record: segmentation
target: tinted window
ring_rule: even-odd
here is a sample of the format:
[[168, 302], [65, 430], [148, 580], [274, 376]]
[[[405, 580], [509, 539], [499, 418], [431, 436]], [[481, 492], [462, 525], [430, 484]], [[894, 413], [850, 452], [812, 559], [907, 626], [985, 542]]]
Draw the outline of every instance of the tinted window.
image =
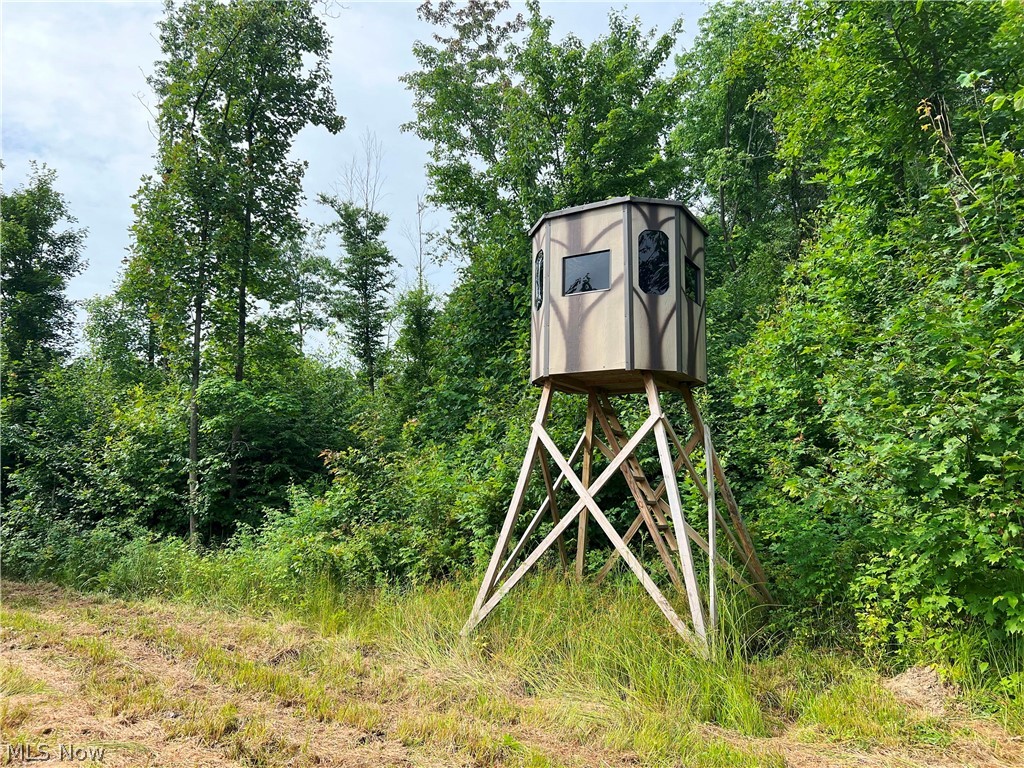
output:
[[685, 278], [684, 287], [685, 293], [689, 299], [697, 303], [701, 302], [702, 287], [701, 284], [701, 270], [695, 263], [688, 258], [685, 258]]
[[607, 290], [610, 286], [610, 251], [605, 250], [597, 252], [566, 257], [563, 261], [563, 295], [567, 295], [600, 290]]
[[534, 287], [535, 307], [539, 310], [543, 302], [543, 275], [544, 255], [543, 251], [539, 251], [536, 255], [535, 260]]
[[638, 241], [639, 287], [644, 293], [661, 295], [666, 293], [669, 287], [669, 240], [667, 234], [661, 231], [646, 230], [640, 234]]

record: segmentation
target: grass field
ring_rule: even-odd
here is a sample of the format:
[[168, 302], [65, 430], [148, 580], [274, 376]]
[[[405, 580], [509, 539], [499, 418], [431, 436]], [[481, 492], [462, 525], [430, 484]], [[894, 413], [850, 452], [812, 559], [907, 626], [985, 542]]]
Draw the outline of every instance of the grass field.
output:
[[1024, 744], [1017, 721], [980, 714], [922, 668], [888, 681], [843, 655], [790, 651], [747, 662], [727, 653], [705, 661], [686, 650], [630, 588], [592, 590], [545, 576], [531, 582], [475, 637], [463, 642], [456, 633], [473, 595], [466, 586], [439, 586], [406, 594], [325, 595], [314, 608], [260, 613], [181, 601], [127, 601], [72, 592], [51, 586], [4, 582], [0, 674], [3, 763], [20, 762], [7, 745], [48, 745], [55, 761], [60, 744], [74, 744], [87, 764], [110, 766], [640, 766], [1024, 766]]

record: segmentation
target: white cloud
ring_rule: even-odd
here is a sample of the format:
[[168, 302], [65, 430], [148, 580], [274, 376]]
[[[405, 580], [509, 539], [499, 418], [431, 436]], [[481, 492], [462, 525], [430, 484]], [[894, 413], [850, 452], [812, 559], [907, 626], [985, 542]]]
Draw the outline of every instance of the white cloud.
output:
[[3, 4], [2, 53], [2, 129], [5, 187], [15, 186], [25, 179], [30, 159], [44, 162], [58, 171], [59, 184], [80, 224], [91, 231], [86, 244], [87, 271], [73, 282], [69, 291], [75, 299], [109, 291], [128, 240], [127, 229], [131, 221], [130, 199], [152, 151], [152, 139], [147, 126], [148, 115], [135, 97], [147, 90], [144, 73], [160, 53], [152, 34], [162, 9], [158, 3], [106, 4]]

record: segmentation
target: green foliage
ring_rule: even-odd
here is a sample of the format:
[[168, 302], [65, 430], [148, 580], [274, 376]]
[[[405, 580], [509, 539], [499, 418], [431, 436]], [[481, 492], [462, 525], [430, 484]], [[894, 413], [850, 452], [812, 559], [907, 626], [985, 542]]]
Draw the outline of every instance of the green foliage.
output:
[[[296, 134], [306, 125], [320, 125], [336, 133], [345, 123], [336, 113], [326, 62], [331, 41], [310, 3], [299, 0], [270, 4], [238, 0], [228, 3], [195, 0], [176, 6], [168, 1], [159, 29], [162, 56], [149, 80], [158, 98], [157, 174], [145, 178], [136, 197], [133, 252], [119, 290], [123, 304], [146, 308], [148, 360], [153, 365], [157, 345], [172, 372], [187, 375], [189, 383], [188, 443], [189, 525], [192, 537], [198, 537], [199, 518], [212, 501], [202, 466], [216, 462], [200, 452], [200, 387], [206, 373], [204, 357], [218, 369], [230, 368], [237, 384], [245, 381], [252, 363], [248, 343], [255, 302], [264, 300], [274, 308], [293, 301], [309, 301], [311, 287], [293, 258], [283, 258], [303, 230], [297, 216], [305, 164], [288, 158]], [[240, 464], [248, 437], [239, 421], [230, 424], [228, 496], [236, 502], [247, 479]]]
[[330, 326], [329, 311], [336, 298], [337, 270], [323, 251], [323, 232], [308, 222], [304, 226], [305, 231], [301, 237], [293, 237], [284, 243], [281, 253], [283, 306], [279, 311], [282, 318], [296, 335], [300, 354], [304, 353], [306, 334], [311, 331], [321, 331]]
[[[778, 596], [769, 628], [811, 645], [835, 644], [885, 667], [933, 661], [978, 693], [978, 706], [1020, 699], [1024, 626], [1024, 309], [1024, 15], [1019, 4], [750, 2], [710, 7], [693, 48], [671, 62], [679, 25], [660, 35], [614, 12], [598, 40], [557, 39], [536, 2], [514, 17], [507, 3], [425, 4], [420, 13], [437, 35], [413, 49], [420, 69], [405, 76], [417, 113], [408, 128], [430, 145], [431, 200], [454, 214], [437, 255], [459, 260], [458, 281], [443, 300], [421, 281], [391, 304], [393, 258], [382, 240], [389, 216], [375, 208], [378, 179], [371, 174], [346, 198], [329, 198], [345, 255], [332, 267], [295, 219], [302, 168], [286, 158], [295, 131], [309, 122], [339, 129], [322, 67], [329, 41], [308, 5], [196, 2], [169, 9], [160, 29], [165, 55], [152, 79], [161, 99], [159, 165], [137, 194], [133, 251], [116, 294], [90, 302], [86, 353], [67, 363], [61, 350], [69, 312], [62, 285], [76, 268], [81, 233], [54, 231], [67, 210], [46, 172], [4, 199], [4, 342], [5, 564], [13, 573], [142, 594], [216, 599], [238, 606], [293, 603], [349, 627], [336, 591], [458, 581], [386, 601], [362, 618], [388, 624], [421, 654], [458, 652], [453, 635], [471, 596], [460, 580], [488, 557], [519, 468], [537, 398], [528, 385], [529, 225], [548, 210], [623, 194], [681, 197], [701, 209], [706, 225], [710, 387], [701, 397], [733, 487]], [[555, 666], [567, 669], [557, 684], [667, 713], [630, 744], [645, 754], [662, 755], [673, 715], [765, 736], [779, 717], [798, 721], [815, 738], [890, 744], [909, 728], [921, 740], [946, 738], [897, 708], [871, 675], [840, 675], [841, 660], [816, 673], [798, 646], [770, 654], [751, 678], [736, 661], [748, 648], [706, 666], [677, 652], [663, 625], [622, 607], [636, 596], [620, 584], [601, 594], [543, 578], [482, 632], [478, 655], [503, 659], [528, 686], [541, 687]], [[302, 339], [332, 308], [345, 327], [358, 371], [307, 356]], [[581, 403], [558, 399], [554, 439], [571, 446], [582, 423]], [[582, 597], [608, 607], [577, 636], [552, 617], [579, 620]], [[202, 555], [180, 545], [187, 513], [214, 550]], [[622, 483], [610, 483], [600, 500], [616, 523], [626, 515]], [[644, 405], [625, 399], [624, 422], [635, 427]], [[253, 85], [278, 69], [288, 76], [265, 93]], [[801, 677], [800, 697], [775, 682], [775, 674]], [[849, 714], [853, 700], [870, 702], [870, 723]], [[395, 346], [383, 343], [388, 320], [398, 321]]]
[[394, 284], [393, 268], [396, 260], [382, 239], [389, 217], [374, 210], [368, 202], [358, 204], [331, 196], [321, 195], [320, 201], [334, 210], [338, 220], [330, 226], [340, 234], [343, 252], [338, 265], [339, 294], [333, 312], [345, 328], [351, 351], [372, 395], [381, 371], [385, 347], [384, 335], [388, 316], [388, 300]]
[[421, 280], [419, 284], [410, 288], [399, 296], [395, 310], [400, 325], [394, 348], [394, 365], [400, 371], [399, 379], [394, 388], [393, 398], [400, 404], [402, 412], [406, 417], [411, 417], [421, 411], [420, 400], [433, 381], [433, 367], [437, 356], [439, 343], [435, 340], [439, 300], [435, 293]]
[[21, 510], [14, 509], [15, 520], [4, 519], [4, 565], [6, 574], [14, 577], [48, 580], [81, 589], [94, 589], [101, 586], [106, 574], [124, 555], [127, 548], [152, 548], [152, 538], [144, 529], [126, 522], [105, 521], [91, 527], [66, 520], [44, 520], [28, 515], [22, 519], [16, 519]]
[[[778, 306], [739, 355], [730, 380], [742, 418], [735, 432], [733, 460], [749, 474], [748, 492], [781, 590], [795, 613], [818, 611], [846, 627], [856, 623], [868, 650], [887, 660], [946, 654], [950, 628], [977, 621], [1009, 634], [1021, 633], [1021, 573], [1024, 551], [1021, 466], [1013, 447], [1020, 439], [1020, 359], [1021, 170], [1020, 117], [999, 94], [1016, 88], [1024, 70], [1019, 52], [1004, 42], [1020, 35], [1020, 12], [1014, 7], [853, 5], [822, 31], [814, 14], [803, 15], [797, 29], [814, 43], [769, 71], [765, 99], [776, 107], [782, 157], [808, 157], [816, 166], [826, 200], [817, 217], [815, 238], [788, 272]], [[950, 48], [936, 40], [956, 28], [963, 44]], [[962, 70], [978, 64], [993, 67], [986, 75], [961, 75]], [[825, 66], [843, 75], [837, 80], [821, 80]]]
[[65, 295], [66, 282], [84, 268], [81, 251], [86, 231], [78, 229], [59, 229], [62, 223], [75, 223], [64, 196], [56, 189], [56, 172], [33, 164], [29, 181], [12, 191], [0, 190], [0, 364], [0, 419], [4, 423], [0, 435], [0, 501], [6, 505], [9, 499], [11, 473], [28, 464], [33, 436], [30, 424], [34, 417], [32, 403], [48, 370], [63, 361], [70, 350], [70, 333], [74, 320], [74, 305]]
[[[778, 151], [779, 132], [775, 127], [777, 107], [767, 97], [772, 91], [771, 77], [785, 71], [765, 64], [777, 60], [793, 42], [784, 17], [793, 9], [779, 3], [739, 3], [712, 7], [699, 21], [700, 30], [692, 48], [675, 61], [683, 83], [680, 119], [671, 136], [670, 148], [682, 158], [679, 193], [683, 201], [701, 201], [706, 211], [704, 222], [709, 230], [705, 258], [709, 345], [708, 351], [709, 381], [716, 382], [727, 376], [736, 350], [745, 343], [776, 299], [785, 267], [799, 252], [801, 239], [810, 233], [808, 218], [822, 197], [798, 158], [788, 164]], [[731, 406], [714, 386], [709, 407], [724, 420], [733, 418]]]
[[66, 282], [85, 268], [80, 254], [86, 231], [79, 229], [58, 229], [63, 222], [75, 223], [66, 201], [56, 187], [56, 171], [34, 164], [27, 184], [0, 195], [0, 217], [3, 223], [0, 233], [0, 311], [2, 330], [5, 392], [23, 392], [32, 384], [33, 376], [66, 354], [70, 345], [69, 332], [73, 323], [73, 305], [65, 295]]

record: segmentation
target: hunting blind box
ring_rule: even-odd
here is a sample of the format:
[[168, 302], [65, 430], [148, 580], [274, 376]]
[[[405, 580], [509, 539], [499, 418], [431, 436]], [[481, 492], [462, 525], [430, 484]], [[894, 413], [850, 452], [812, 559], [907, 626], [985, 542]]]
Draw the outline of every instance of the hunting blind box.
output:
[[681, 202], [623, 197], [545, 214], [530, 231], [533, 249], [533, 281], [531, 374], [536, 385], [550, 378], [557, 388], [580, 392], [597, 385], [613, 394], [644, 391], [639, 371], [653, 371], [668, 383], [706, 384], [704, 285], [704, 239], [707, 231]]
[[[766, 578], [695, 399], [692, 388], [706, 384], [704, 241], [707, 232], [682, 202], [646, 198], [621, 197], [547, 213], [532, 227], [531, 380], [543, 390], [525, 456], [501, 531], [463, 635], [482, 621], [553, 545], [564, 568], [570, 568], [568, 527], [575, 522], [575, 572], [584, 577], [590, 519], [602, 529], [614, 548], [595, 577], [600, 582], [622, 558], [679, 634], [706, 648], [717, 622], [717, 574], [722, 572], [755, 601], [769, 602]], [[564, 456], [545, 428], [555, 391], [584, 395], [587, 399], [585, 425], [573, 451]], [[648, 535], [674, 587], [685, 596], [690, 622], [683, 621], [628, 545], [642, 530]], [[617, 532], [596, 499], [612, 477], [621, 474], [639, 513], [625, 533]], [[650, 415], [631, 436], [626, 433], [613, 402], [616, 395], [645, 393]], [[680, 438], [661, 406], [660, 391], [677, 390], [685, 401], [693, 430]], [[680, 472], [695, 484], [706, 507], [706, 525], [683, 507], [678, 480]], [[528, 521], [521, 515], [533, 470], [541, 470], [543, 500]], [[658, 466], [652, 470], [641, 465], [636, 448], [652, 433], [657, 444]], [[558, 492], [566, 484], [577, 498], [567, 509]], [[691, 544], [707, 555], [706, 565], [698, 565]], [[719, 552], [718, 535], [724, 534], [730, 549]], [[531, 542], [543, 532], [540, 542], [523, 558]], [[719, 509], [717, 497], [724, 502], [726, 514]]]

